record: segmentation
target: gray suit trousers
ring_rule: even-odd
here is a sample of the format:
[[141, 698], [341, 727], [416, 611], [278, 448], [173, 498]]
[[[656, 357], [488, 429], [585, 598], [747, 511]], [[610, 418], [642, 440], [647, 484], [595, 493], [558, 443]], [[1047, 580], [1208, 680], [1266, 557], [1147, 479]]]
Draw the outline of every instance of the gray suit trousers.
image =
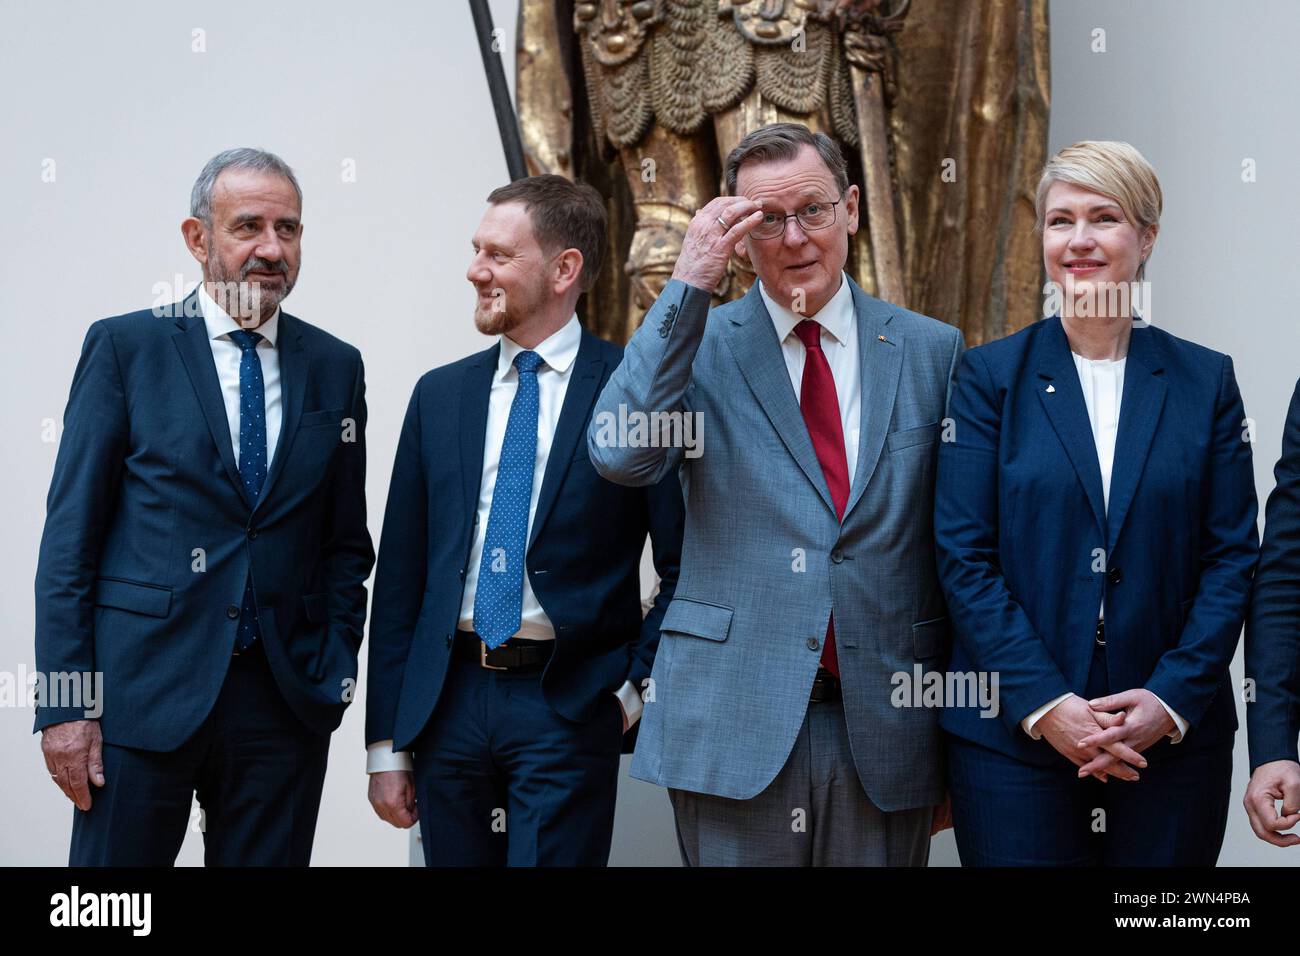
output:
[[769, 786], [752, 799], [735, 799], [669, 788], [683, 864], [687, 866], [926, 866], [929, 857], [932, 806], [885, 813], [873, 805], [863, 788], [852, 757], [842, 704], [838, 700], [810, 703], [794, 747], [785, 765]]

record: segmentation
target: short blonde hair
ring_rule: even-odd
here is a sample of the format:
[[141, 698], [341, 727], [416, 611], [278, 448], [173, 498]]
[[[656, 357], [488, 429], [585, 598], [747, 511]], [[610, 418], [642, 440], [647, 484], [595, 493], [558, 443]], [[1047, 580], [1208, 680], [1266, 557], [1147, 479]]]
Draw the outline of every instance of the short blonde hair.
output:
[[[1046, 163], [1037, 188], [1035, 203], [1036, 215], [1036, 229], [1041, 232], [1044, 227], [1045, 206], [1047, 194], [1053, 182], [1070, 183], [1106, 196], [1117, 202], [1130, 222], [1142, 233], [1150, 226], [1159, 224], [1163, 201], [1161, 189], [1155, 171], [1142, 154], [1130, 143], [1118, 141], [1081, 141], [1059, 151]], [[1138, 268], [1137, 279], [1143, 279], [1145, 267], [1145, 261]]]

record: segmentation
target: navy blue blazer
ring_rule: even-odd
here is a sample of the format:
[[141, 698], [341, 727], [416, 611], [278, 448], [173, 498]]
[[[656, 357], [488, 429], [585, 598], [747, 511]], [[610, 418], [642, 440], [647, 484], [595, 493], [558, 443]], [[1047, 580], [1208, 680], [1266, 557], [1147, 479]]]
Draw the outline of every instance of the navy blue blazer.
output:
[[[650, 488], [625, 488], [598, 476], [589, 458], [586, 433], [596, 397], [621, 359], [623, 349], [584, 330], [547, 462], [528, 544], [526, 567], [532, 589], [556, 631], [556, 647], [541, 680], [548, 704], [562, 716], [580, 722], [592, 718], [602, 694], [614, 692], [628, 679], [639, 689], [650, 675], [663, 616], [677, 584], [684, 517], [682, 494], [675, 473]], [[395, 751], [406, 749], [425, 727], [442, 691], [459, 617], [477, 514], [491, 384], [500, 356], [498, 346], [426, 373], [417, 383], [404, 422], [394, 466], [382, 532], [368, 655], [366, 744], [393, 738]], [[643, 620], [638, 569], [648, 532], [661, 587], [650, 612]], [[630, 752], [635, 733], [624, 737], [624, 752]]]
[[[366, 607], [365, 583], [374, 560], [364, 501], [366, 413], [362, 359], [357, 349], [282, 310], [277, 324], [283, 408], [280, 437], [256, 509], [244, 498], [217, 372], [195, 292], [159, 316], [148, 310], [96, 321], [89, 329], [73, 380], [50, 490], [36, 578], [36, 664], [40, 673], [102, 671], [104, 703], [100, 726], [107, 743], [157, 751], [174, 750], [196, 731], [215, 703], [229, 666], [247, 576], [251, 568], [265, 652], [282, 694], [303, 723], [321, 734], [334, 730], [353, 696]], [[86, 716], [82, 708], [37, 706], [35, 729]]]
[[1286, 419], [1281, 456], [1274, 469], [1275, 487], [1267, 501], [1263, 541], [1251, 608], [1245, 632], [1245, 675], [1255, 681], [1255, 699], [1247, 705], [1248, 741], [1251, 771], [1263, 763], [1284, 759], [1297, 761], [1297, 738], [1300, 733], [1300, 382], [1296, 386]]
[[1045, 740], [1033, 741], [1018, 725], [1032, 711], [1065, 692], [1083, 693], [1093, 655], [1095, 626], [1104, 596], [1108, 678], [1112, 692], [1144, 686], [1190, 722], [1186, 737], [1170, 752], [1167, 738], [1147, 750], [1149, 760], [1232, 741], [1237, 722], [1228, 669], [1245, 617], [1258, 550], [1257, 509], [1247, 425], [1230, 358], [1151, 327], [1134, 327], [1129, 347], [1107, 514], [1095, 444], [1075, 364], [1060, 319], [1054, 317], [966, 353], [950, 398], [951, 440], [940, 444], [934, 521], [941, 579], [956, 635], [950, 671], [998, 672], [1000, 711], [996, 720], [980, 716], [977, 706], [946, 708], [940, 723], [948, 732], [1042, 766], [1060, 758]]

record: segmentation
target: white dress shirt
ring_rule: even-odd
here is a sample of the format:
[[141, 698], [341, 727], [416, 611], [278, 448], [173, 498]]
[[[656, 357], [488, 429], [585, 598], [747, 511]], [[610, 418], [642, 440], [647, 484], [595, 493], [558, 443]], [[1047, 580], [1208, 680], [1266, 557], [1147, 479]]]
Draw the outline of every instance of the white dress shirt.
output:
[[814, 319], [821, 327], [822, 349], [830, 368], [836, 391], [844, 437], [850, 487], [856, 472], [861, 416], [861, 376], [856, 315], [850, 286], [842, 272], [840, 287], [827, 303], [813, 316], [798, 315], [781, 306], [771, 299], [759, 280], [759, 292], [773, 323], [797, 401], [800, 396], [806, 349], [793, 328], [803, 319]]
[[235, 459], [238, 465], [240, 450], [240, 368], [242, 349], [230, 336], [231, 331], [245, 329], [263, 336], [254, 349], [261, 363], [264, 389], [268, 472], [275, 453], [282, 424], [282, 406], [280, 368], [276, 343], [280, 311], [278, 307], [268, 320], [255, 329], [241, 325], [215, 302], [200, 282], [198, 297], [226, 411]]
[[[518, 386], [518, 372], [513, 363], [523, 348], [506, 336], [501, 336], [498, 364], [491, 384], [474, 538], [468, 561], [458, 628], [473, 632], [474, 600], [496, 479], [510, 411]], [[536, 455], [526, 535], [530, 536], [549, 455], [581, 341], [581, 327], [575, 313], [566, 324], [533, 349], [543, 360], [537, 371], [539, 407]], [[533, 640], [555, 640], [554, 627], [535, 596], [527, 573], [523, 574], [521, 628], [512, 637]], [[409, 753], [392, 753], [392, 740], [374, 742], [368, 747], [367, 772], [413, 769]], [[627, 680], [616, 692], [630, 727], [639, 719], [643, 706], [638, 690]]]
[[[1108, 511], [1110, 490], [1122, 398], [1126, 358], [1115, 360], [1091, 360], [1072, 352], [1079, 378], [1093, 433], [1102, 481], [1104, 508]], [[1074, 694], [1067, 693], [1051, 700], [1027, 716], [1022, 722], [1022, 728], [1035, 740], [1042, 736], [1034, 731], [1034, 726], [1039, 719], [1059, 703]], [[1181, 716], [1157, 696], [1158, 700], [1174, 721], [1177, 729], [1169, 734], [1174, 743], [1180, 742], [1189, 725]], [[1098, 619], [1104, 619], [1104, 596]]]

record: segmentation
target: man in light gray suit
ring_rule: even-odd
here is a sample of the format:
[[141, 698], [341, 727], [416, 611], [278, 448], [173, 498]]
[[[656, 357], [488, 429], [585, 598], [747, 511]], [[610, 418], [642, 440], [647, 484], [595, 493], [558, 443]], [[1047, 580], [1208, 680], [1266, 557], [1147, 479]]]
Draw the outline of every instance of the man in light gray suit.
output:
[[[867, 296], [844, 272], [850, 238], [858, 229], [858, 194], [835, 142], [796, 124], [772, 124], [747, 135], [726, 160], [727, 194], [704, 205], [690, 224], [676, 268], [598, 400], [588, 435], [589, 454], [599, 473], [622, 485], [649, 485], [678, 468], [687, 510], [679, 584], [664, 618], [631, 775], [669, 788], [683, 861], [688, 865], [924, 865], [944, 782], [937, 707], [910, 706], [920, 695], [898, 690], [945, 663], [950, 630], [936, 572], [932, 525], [934, 468], [949, 384], [965, 345], [958, 329]], [[749, 259], [759, 279], [744, 298], [709, 311], [710, 300], [733, 250]]]

